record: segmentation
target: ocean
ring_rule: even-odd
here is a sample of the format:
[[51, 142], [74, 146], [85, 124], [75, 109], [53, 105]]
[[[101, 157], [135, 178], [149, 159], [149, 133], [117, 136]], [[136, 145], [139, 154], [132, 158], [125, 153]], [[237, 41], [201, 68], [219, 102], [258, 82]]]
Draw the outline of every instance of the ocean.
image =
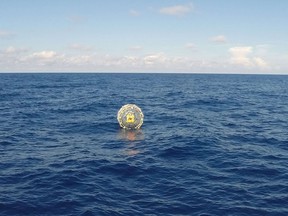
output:
[[[151, 74], [60, 74], [0, 74], [0, 215], [6, 216], [15, 215], [108, 215], [123, 216], [148, 215], [152, 216], [189, 215], [209, 216], [214, 215], [278, 215], [288, 216], [288, 76], [273, 75]], [[117, 119], [117, 113], [121, 106], [130, 103], [137, 104], [145, 114], [144, 123], [139, 131], [127, 131], [120, 129]]]

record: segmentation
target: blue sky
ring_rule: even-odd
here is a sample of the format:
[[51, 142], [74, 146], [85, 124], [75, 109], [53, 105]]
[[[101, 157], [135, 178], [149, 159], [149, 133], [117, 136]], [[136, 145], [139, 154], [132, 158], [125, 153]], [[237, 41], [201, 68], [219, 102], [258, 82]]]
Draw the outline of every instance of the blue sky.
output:
[[288, 1], [282, 0], [275, 1], [269, 0], [243, 0], [239, 1], [217, 0], [195, 0], [191, 1], [169, 0], [148, 1], [144, 0], [29, 0], [1, 0], [0, 5], [0, 72], [7, 72], [50, 72], [82, 72], [166, 72], [267, 73], [288, 73]]

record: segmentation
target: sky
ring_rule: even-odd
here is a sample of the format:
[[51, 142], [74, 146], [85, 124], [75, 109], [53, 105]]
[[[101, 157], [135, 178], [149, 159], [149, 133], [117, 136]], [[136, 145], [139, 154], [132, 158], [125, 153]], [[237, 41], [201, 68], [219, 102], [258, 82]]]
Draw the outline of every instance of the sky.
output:
[[223, 0], [79, 0], [0, 0], [0, 72], [164, 72], [197, 73], [247, 73], [288, 74], [288, 0], [243, 0], [239, 1]]

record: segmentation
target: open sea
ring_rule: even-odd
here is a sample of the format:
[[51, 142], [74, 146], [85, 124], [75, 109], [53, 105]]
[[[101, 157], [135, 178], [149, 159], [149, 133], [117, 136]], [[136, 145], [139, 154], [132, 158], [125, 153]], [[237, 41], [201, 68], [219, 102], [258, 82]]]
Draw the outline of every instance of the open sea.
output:
[[[288, 216], [288, 76], [274, 75], [228, 75], [188, 74], [99, 74], [0, 74], [0, 216], [17, 215], [77, 215], [148, 216], [191, 215], [207, 216], [218, 215], [249, 216], [253, 215]], [[145, 116], [142, 128], [137, 131], [129, 131], [121, 130], [116, 118], [118, 110], [127, 103], [135, 103], [141, 108]]]

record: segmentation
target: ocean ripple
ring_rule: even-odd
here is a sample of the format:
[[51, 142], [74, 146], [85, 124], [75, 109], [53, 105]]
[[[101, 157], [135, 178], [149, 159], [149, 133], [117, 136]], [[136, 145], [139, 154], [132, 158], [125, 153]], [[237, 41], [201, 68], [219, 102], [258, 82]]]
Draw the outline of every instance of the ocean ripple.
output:
[[[288, 126], [288, 80], [286, 76], [166, 74], [0, 74], [0, 81], [0, 215], [165, 215], [288, 215], [288, 187], [288, 141], [286, 133]], [[118, 109], [125, 103], [135, 103], [141, 107], [145, 116], [144, 124], [140, 131], [127, 131], [119, 129], [116, 117]], [[127, 86], [127, 79], [134, 81]]]

